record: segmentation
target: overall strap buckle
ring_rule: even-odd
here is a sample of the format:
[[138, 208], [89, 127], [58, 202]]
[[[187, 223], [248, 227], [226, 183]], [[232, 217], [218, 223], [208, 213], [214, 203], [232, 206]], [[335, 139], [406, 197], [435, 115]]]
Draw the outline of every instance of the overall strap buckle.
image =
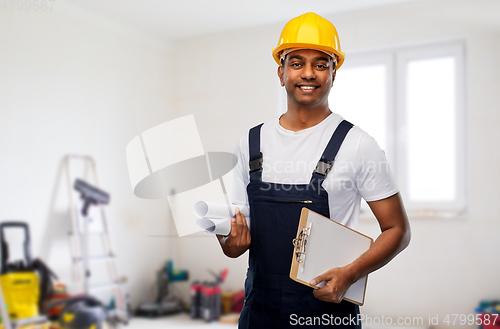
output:
[[[347, 134], [353, 126], [349, 121], [343, 120], [338, 126], [335, 130], [330, 139], [315, 169], [311, 178], [311, 182], [318, 180], [321, 184], [331, 169], [333, 165], [336, 156]], [[315, 174], [321, 175], [323, 177], [317, 177]]]
[[313, 173], [317, 173], [325, 177], [326, 177], [328, 173], [331, 169], [334, 161], [327, 162], [322, 160], [319, 160], [315, 169]]
[[261, 128], [263, 124], [260, 124], [250, 129], [248, 138], [249, 144], [249, 169], [250, 181], [253, 182], [262, 181], [263, 163], [263, 157], [260, 151]]
[[260, 153], [260, 157], [253, 160], [249, 161], [249, 165], [250, 173], [252, 173], [256, 171], [262, 171], [263, 169], [263, 156], [261, 151]]

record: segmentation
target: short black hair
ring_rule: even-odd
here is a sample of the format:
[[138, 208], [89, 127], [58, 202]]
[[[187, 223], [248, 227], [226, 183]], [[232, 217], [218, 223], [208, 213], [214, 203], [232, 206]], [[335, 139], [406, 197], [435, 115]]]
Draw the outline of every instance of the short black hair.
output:
[[[337, 67], [339, 62], [339, 57], [337, 55], [333, 55], [335, 56], [335, 61], [331, 56], [327, 56], [334, 61], [335, 64], [334, 69], [336, 70]], [[283, 57], [280, 56], [280, 62], [282, 67], [284, 67], [284, 65], [286, 58], [289, 55], [287, 54]]]

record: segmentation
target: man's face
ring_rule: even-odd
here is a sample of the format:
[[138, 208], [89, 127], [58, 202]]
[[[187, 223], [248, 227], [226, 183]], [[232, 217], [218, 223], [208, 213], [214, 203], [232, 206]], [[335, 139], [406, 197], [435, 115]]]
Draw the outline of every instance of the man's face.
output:
[[294, 51], [288, 54], [285, 59], [283, 65], [278, 68], [278, 75], [282, 85], [287, 90], [288, 99], [301, 105], [311, 106], [321, 104], [328, 104], [328, 96], [335, 77], [334, 62], [329, 56], [322, 52], [316, 50], [304, 49]]

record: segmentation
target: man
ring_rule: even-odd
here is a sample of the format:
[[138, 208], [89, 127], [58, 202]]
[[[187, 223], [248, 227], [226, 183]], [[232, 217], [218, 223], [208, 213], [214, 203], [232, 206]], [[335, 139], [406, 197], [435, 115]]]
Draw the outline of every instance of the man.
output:
[[[284, 28], [273, 56], [278, 64], [278, 76], [287, 93], [287, 112], [280, 117], [253, 128], [241, 138], [236, 148], [239, 161], [234, 179], [233, 202], [240, 204], [248, 202], [250, 209], [249, 229], [245, 216], [238, 212], [232, 220], [230, 233], [227, 237], [217, 236], [223, 250], [228, 257], [238, 257], [249, 249], [249, 268], [245, 285], [245, 303], [239, 322], [240, 328], [278, 328], [295, 326], [293, 319], [321, 317], [325, 314], [341, 319], [344, 328], [360, 328], [360, 322], [344, 321], [359, 314], [358, 306], [342, 299], [346, 291], [354, 282], [386, 264], [409, 244], [410, 230], [407, 216], [384, 153], [370, 136], [329, 109], [328, 98], [337, 70], [343, 63], [344, 55], [341, 51], [335, 27], [327, 20], [313, 13], [308, 13], [291, 20]], [[292, 239], [295, 238], [302, 207], [306, 207], [351, 228], [357, 228], [361, 196], [366, 200], [378, 221], [382, 232], [368, 251], [351, 264], [330, 270], [311, 281], [311, 286], [325, 281], [325, 287], [314, 289], [291, 280], [289, 274], [293, 251]]]

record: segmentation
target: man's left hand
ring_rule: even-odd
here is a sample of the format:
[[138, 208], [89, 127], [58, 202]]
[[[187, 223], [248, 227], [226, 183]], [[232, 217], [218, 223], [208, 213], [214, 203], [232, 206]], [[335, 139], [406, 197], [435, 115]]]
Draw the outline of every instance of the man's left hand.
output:
[[313, 285], [313, 286], [325, 280], [325, 286], [314, 290], [313, 293], [315, 297], [323, 301], [327, 302], [340, 303], [349, 287], [356, 281], [354, 275], [348, 267], [337, 267], [339, 268], [334, 268], [313, 279], [309, 284]]

